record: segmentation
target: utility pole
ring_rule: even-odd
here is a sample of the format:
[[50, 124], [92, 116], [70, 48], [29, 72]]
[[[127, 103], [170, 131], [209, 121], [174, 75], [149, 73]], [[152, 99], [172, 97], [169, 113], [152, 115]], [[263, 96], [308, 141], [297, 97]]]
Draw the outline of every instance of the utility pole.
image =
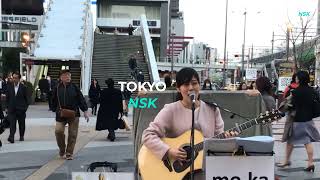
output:
[[225, 22], [225, 32], [224, 47], [224, 56], [223, 71], [223, 87], [227, 86], [226, 85], [226, 70], [227, 56], [227, 52], [226, 48], [227, 42], [227, 30], [228, 14], [228, 0], [226, 0], [226, 7]]
[[241, 81], [243, 81], [244, 75], [244, 63], [245, 49], [245, 45], [246, 29], [246, 18], [247, 12], [246, 9], [243, 15], [244, 15], [244, 36], [242, 50], [242, 59], [241, 74]]
[[274, 32], [273, 30], [272, 37], [271, 44], [272, 42], [271, 51], [271, 61], [273, 61], [273, 57], [274, 45]]
[[173, 70], [174, 64], [173, 60], [174, 56], [174, 46], [173, 48], [174, 44], [174, 38], [172, 32], [169, 37], [170, 37], [171, 41], [171, 79], [173, 79]]
[[[253, 57], [253, 53], [254, 49], [253, 48], [253, 43], [252, 45], [251, 58], [251, 62], [252, 64]], [[252, 69], [252, 65], [251, 63], [251, 67]]]
[[228, 68], [228, 63], [229, 61], [228, 56], [228, 52], [227, 50], [226, 63], [226, 68]]

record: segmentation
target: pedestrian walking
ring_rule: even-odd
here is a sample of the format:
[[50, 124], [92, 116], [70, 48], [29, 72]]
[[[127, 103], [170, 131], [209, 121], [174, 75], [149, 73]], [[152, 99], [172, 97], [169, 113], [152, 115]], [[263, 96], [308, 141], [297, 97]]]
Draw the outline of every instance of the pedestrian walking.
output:
[[16, 72], [12, 74], [13, 81], [7, 85], [6, 99], [7, 105], [8, 119], [10, 123], [10, 134], [8, 138], [9, 143], [14, 143], [14, 138], [16, 130], [16, 124], [18, 120], [19, 128], [20, 141], [24, 141], [25, 128], [25, 124], [26, 112], [30, 103], [30, 101], [27, 90], [27, 87], [21, 83], [20, 84], [21, 76], [19, 72]]
[[[89, 122], [89, 117], [88, 108], [85, 100], [80, 90], [76, 85], [71, 82], [71, 73], [67, 70], [62, 70], [60, 73], [60, 82], [54, 90], [53, 93], [53, 111], [56, 112], [56, 123], [55, 132], [57, 144], [59, 148], [59, 154], [61, 158], [65, 158], [68, 160], [73, 160], [73, 154], [78, 132], [79, 125], [79, 121], [80, 113], [79, 108], [84, 112], [84, 116]], [[66, 124], [68, 124], [68, 137], [67, 144], [66, 146], [64, 130], [65, 131]]]
[[91, 82], [90, 88], [89, 91], [89, 96], [92, 110], [92, 114], [95, 115], [96, 115], [97, 111], [97, 105], [99, 102], [100, 92], [101, 90], [98, 82], [97, 79], [93, 79]]
[[295, 111], [295, 115], [293, 115], [292, 120], [292, 130], [290, 134], [287, 138], [287, 143], [285, 161], [281, 164], [277, 164], [277, 166], [282, 167], [290, 166], [291, 162], [290, 160], [294, 145], [303, 144], [307, 152], [308, 160], [307, 166], [304, 171], [314, 172], [315, 168], [313, 160], [313, 147], [312, 142], [316, 142], [320, 141], [320, 135], [315, 125], [313, 120], [314, 114], [314, 100], [319, 98], [316, 94], [313, 88], [308, 85], [310, 81], [308, 72], [304, 71], [297, 71], [295, 80], [298, 85], [296, 89], [292, 91], [292, 100], [291, 102], [292, 106], [290, 108]]
[[114, 87], [114, 80], [110, 77], [106, 82], [108, 88], [106, 88], [101, 91], [100, 98], [100, 107], [98, 113], [96, 126], [96, 130], [99, 131], [104, 130], [108, 130], [109, 132], [108, 136], [107, 137], [110, 141], [114, 141], [116, 137], [115, 134], [115, 130], [119, 128], [119, 117], [123, 114], [122, 95], [120, 90], [115, 88]]

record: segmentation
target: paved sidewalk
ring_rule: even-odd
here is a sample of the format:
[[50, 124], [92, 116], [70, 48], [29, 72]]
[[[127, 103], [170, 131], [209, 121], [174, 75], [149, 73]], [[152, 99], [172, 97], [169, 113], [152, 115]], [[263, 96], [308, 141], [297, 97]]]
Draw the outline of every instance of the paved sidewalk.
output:
[[[19, 180], [27, 178], [39, 180], [36, 177], [48, 177], [39, 179], [58, 180], [71, 179], [71, 173], [77, 171], [86, 171], [88, 164], [97, 161], [106, 161], [117, 162], [119, 166], [118, 172], [134, 172], [133, 155], [133, 145], [131, 132], [121, 130], [116, 133], [117, 138], [115, 142], [111, 142], [106, 139], [107, 131], [98, 132], [94, 131], [96, 119], [95, 116], [90, 117], [90, 122], [87, 124], [83, 117], [80, 120], [79, 133], [77, 143], [78, 148], [73, 161], [65, 161], [57, 158], [58, 148], [55, 140], [54, 129], [55, 123], [54, 114], [48, 110], [46, 105], [36, 105], [29, 108], [26, 121], [26, 133], [24, 142], [18, 141], [18, 133], [16, 137], [17, 141], [13, 144], [9, 144], [6, 140], [8, 136], [8, 130], [0, 136], [0, 138], [4, 144], [0, 151], [0, 180]], [[314, 173], [306, 172], [303, 171], [307, 164], [307, 155], [304, 146], [296, 146], [292, 155], [292, 166], [285, 168], [275, 168], [275, 173], [279, 176], [281, 180], [301, 180], [305, 179], [310, 180], [320, 179], [320, 143], [314, 143], [314, 155], [316, 168]], [[274, 149], [276, 162], [280, 162], [284, 159], [285, 151], [285, 143], [281, 143], [280, 139], [283, 131], [284, 119], [273, 124], [273, 136], [276, 140]], [[317, 128], [320, 128], [320, 119], [315, 120]], [[105, 171], [101, 168], [96, 171]], [[132, 115], [129, 114], [129, 121]]]
[[[275, 173], [279, 176], [281, 180], [320, 180], [320, 143], [313, 143], [314, 147], [315, 173], [309, 172], [304, 172], [303, 169], [307, 167], [307, 154], [304, 145], [299, 145], [294, 148], [291, 158], [292, 165], [290, 167], [282, 168], [275, 167]], [[273, 136], [275, 140], [275, 145], [274, 149], [275, 153], [275, 162], [283, 162], [285, 157], [285, 153], [286, 143], [282, 143], [281, 140], [285, 119], [286, 118], [282, 118], [281, 120], [273, 124]], [[319, 131], [320, 129], [320, 117], [314, 120]]]
[[[84, 118], [80, 118], [80, 124], [77, 142], [75, 150], [77, 151], [73, 161], [66, 161], [58, 158], [58, 147], [56, 143], [54, 131], [55, 125], [55, 113], [48, 111], [47, 105], [34, 105], [29, 107], [26, 120], [26, 128], [25, 141], [20, 142], [18, 132], [16, 133], [15, 144], [7, 143], [8, 131], [7, 129], [0, 137], [4, 145], [0, 149], [0, 180], [19, 180], [28, 178], [31, 179], [50, 179], [54, 180], [61, 179], [71, 179], [71, 172], [80, 171], [85, 171], [88, 164], [97, 161], [108, 161], [117, 162], [119, 167], [118, 171], [129, 172], [133, 172], [133, 145], [130, 131], [118, 130], [116, 133], [117, 138], [115, 142], [111, 142], [106, 139], [107, 131], [95, 131], [96, 116], [91, 116], [88, 124]], [[130, 119], [131, 115], [129, 113], [129, 123], [131, 123]], [[101, 168], [96, 171], [103, 171]], [[67, 128], [65, 133], [67, 134]]]

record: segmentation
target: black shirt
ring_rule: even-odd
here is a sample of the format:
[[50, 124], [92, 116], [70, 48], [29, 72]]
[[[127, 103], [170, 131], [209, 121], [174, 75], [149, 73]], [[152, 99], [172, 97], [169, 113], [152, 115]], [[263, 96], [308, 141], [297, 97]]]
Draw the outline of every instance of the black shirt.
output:
[[313, 103], [315, 96], [314, 97], [315, 94], [314, 89], [307, 85], [304, 85], [306, 86], [300, 85], [296, 89], [292, 91], [292, 101], [293, 107], [296, 111], [296, 116], [295, 114], [294, 121], [297, 122], [306, 122], [312, 120], [313, 116], [313, 110], [312, 112], [313, 107]]

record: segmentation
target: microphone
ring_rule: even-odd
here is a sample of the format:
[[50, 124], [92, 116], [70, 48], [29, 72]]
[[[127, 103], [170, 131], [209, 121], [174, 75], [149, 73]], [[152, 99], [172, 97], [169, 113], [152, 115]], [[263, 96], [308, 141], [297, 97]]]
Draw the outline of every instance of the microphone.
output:
[[192, 103], [195, 103], [195, 98], [196, 96], [195, 91], [191, 91], [189, 94], [190, 100], [191, 98]]

